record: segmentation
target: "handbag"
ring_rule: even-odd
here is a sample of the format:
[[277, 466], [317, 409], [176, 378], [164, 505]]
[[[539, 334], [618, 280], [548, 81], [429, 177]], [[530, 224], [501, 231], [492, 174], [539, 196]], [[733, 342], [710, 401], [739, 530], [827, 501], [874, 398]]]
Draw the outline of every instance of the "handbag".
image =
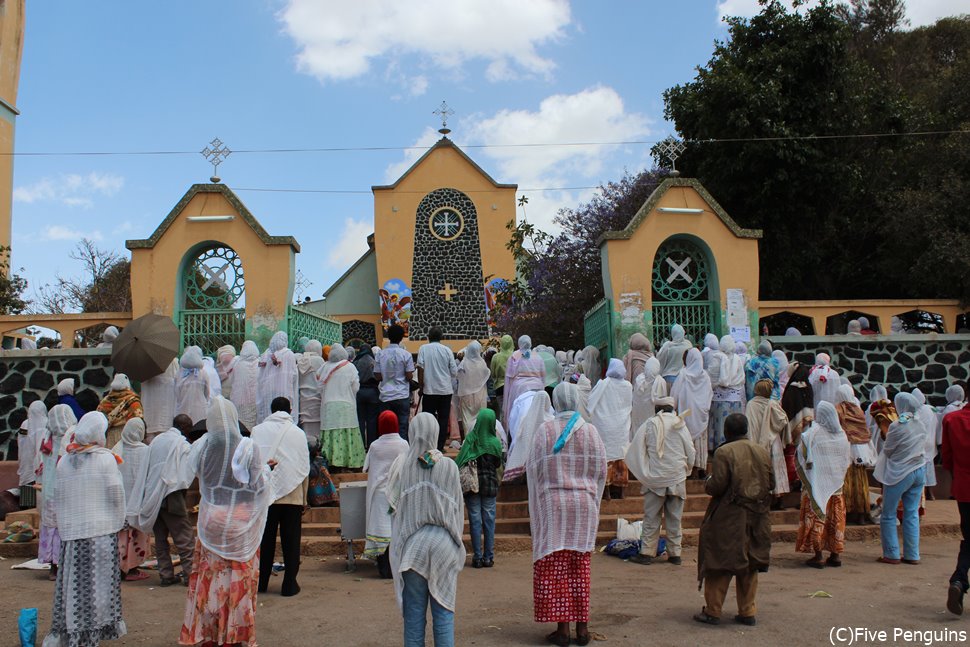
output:
[[460, 483], [464, 494], [477, 494], [479, 491], [479, 480], [478, 475], [477, 460], [469, 461], [459, 468]]

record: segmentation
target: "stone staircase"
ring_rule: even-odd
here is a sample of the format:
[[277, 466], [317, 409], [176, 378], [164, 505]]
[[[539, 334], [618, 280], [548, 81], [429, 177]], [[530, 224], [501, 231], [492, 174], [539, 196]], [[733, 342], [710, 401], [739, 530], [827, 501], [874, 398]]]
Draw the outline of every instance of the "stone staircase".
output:
[[[530, 523], [528, 509], [528, 488], [524, 485], [502, 485], [496, 507], [495, 551], [501, 553], [531, 551]], [[302, 551], [303, 556], [346, 556], [348, 544], [340, 538], [340, 508], [335, 506], [309, 509], [303, 518]], [[631, 522], [642, 519], [643, 503], [639, 483], [634, 481], [626, 487], [624, 499], [602, 500], [597, 545], [602, 546], [615, 537], [617, 521], [621, 516]], [[696, 546], [699, 530], [710, 497], [704, 493], [703, 481], [687, 481], [688, 495], [682, 520], [684, 546]], [[959, 522], [955, 504], [951, 501], [928, 502], [927, 514], [921, 521], [921, 534], [925, 536], [959, 532]], [[800, 494], [792, 493], [784, 497], [785, 509], [771, 512], [773, 542], [794, 542], [797, 535], [799, 515], [798, 507]], [[37, 554], [37, 540], [22, 544], [0, 544], [0, 556], [29, 558]], [[846, 528], [846, 540], [854, 541], [878, 538], [880, 528], [876, 525], [857, 526], [851, 525]], [[29, 522], [33, 528], [39, 528], [39, 515], [35, 509], [7, 514], [7, 523], [19, 520]], [[346, 473], [333, 475], [336, 485], [366, 480], [366, 474]], [[363, 540], [355, 540], [353, 544], [356, 556], [363, 552]], [[198, 492], [189, 492], [189, 505], [198, 504]], [[467, 520], [465, 526], [465, 543], [470, 552]]]

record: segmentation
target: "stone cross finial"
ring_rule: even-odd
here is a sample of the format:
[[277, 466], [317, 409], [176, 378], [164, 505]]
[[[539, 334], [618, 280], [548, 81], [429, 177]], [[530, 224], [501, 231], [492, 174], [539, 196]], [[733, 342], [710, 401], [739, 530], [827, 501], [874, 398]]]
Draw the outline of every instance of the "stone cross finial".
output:
[[220, 182], [217, 172], [218, 166], [233, 152], [218, 138], [214, 138], [200, 153], [207, 161], [213, 165], [213, 174], [210, 178], [211, 182], [216, 183]]

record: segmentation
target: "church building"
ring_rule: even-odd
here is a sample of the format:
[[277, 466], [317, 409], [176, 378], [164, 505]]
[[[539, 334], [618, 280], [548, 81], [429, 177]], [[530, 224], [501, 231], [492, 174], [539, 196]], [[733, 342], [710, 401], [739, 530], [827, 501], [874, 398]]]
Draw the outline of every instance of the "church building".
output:
[[484, 340], [494, 334], [488, 315], [495, 291], [515, 276], [515, 261], [507, 245], [511, 234], [505, 226], [515, 218], [516, 184], [499, 184], [447, 137], [448, 128], [441, 129], [443, 137], [392, 184], [372, 187], [374, 198], [374, 233], [368, 237], [368, 251], [324, 293], [324, 298], [304, 306], [343, 323], [344, 343], [355, 342], [382, 345], [387, 328], [395, 323], [404, 327], [411, 351], [426, 342], [429, 329], [437, 324], [445, 330], [445, 343], [457, 351], [473, 339]]

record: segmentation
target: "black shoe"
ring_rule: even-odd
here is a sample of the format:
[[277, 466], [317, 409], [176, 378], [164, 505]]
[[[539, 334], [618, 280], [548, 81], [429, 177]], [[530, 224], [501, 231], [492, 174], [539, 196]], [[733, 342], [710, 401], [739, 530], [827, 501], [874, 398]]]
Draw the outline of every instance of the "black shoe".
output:
[[720, 621], [720, 618], [708, 615], [703, 609], [702, 611], [698, 613], [693, 616], [693, 620], [702, 623], [712, 625], [718, 625]]
[[678, 566], [682, 565], [682, 558], [679, 556], [668, 556], [667, 560], [668, 562], [669, 563], [673, 565]]
[[177, 576], [170, 577], [172, 578], [165, 577], [161, 577], [159, 586], [164, 587], [168, 587], [177, 584], [181, 583], [181, 578]]
[[492, 568], [494, 565], [494, 559], [483, 559], [482, 564], [483, 567], [488, 568]]
[[475, 558], [472, 562], [472, 567], [476, 569], [478, 569], [483, 568], [484, 564], [482, 559]]
[[947, 609], [952, 613], [959, 616], [963, 614], [963, 607], [964, 589], [962, 584], [958, 582], [953, 582], [949, 584], [947, 600]]
[[299, 594], [301, 590], [301, 588], [298, 584], [294, 584], [293, 587], [281, 592], [281, 597], [290, 597], [295, 596]]
[[756, 626], [756, 616], [746, 616], [736, 615], [734, 618], [735, 622], [741, 624], [748, 626]]
[[629, 561], [637, 564], [644, 565], [651, 565], [655, 559], [652, 556], [639, 553], [628, 559]]
[[706, 471], [702, 469], [700, 470], [699, 470], [697, 475], [699, 480], [705, 480], [707, 477]]

